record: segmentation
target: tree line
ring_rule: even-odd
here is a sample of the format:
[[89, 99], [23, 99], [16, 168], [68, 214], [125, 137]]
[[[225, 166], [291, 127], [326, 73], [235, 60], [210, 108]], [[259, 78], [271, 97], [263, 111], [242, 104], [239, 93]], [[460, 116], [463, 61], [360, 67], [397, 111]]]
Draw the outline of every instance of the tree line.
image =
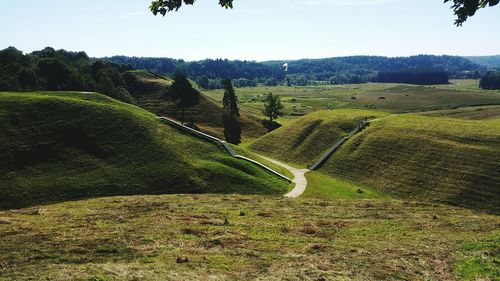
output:
[[500, 71], [491, 71], [481, 78], [480, 82], [480, 86], [482, 89], [493, 90], [500, 89]]
[[411, 71], [385, 72], [378, 72], [376, 81], [382, 83], [396, 83], [415, 84], [426, 85], [445, 84], [449, 83], [448, 73], [444, 71], [437, 71], [427, 70], [429, 71], [421, 70], [415, 70]]
[[[377, 56], [358, 56], [318, 59], [308, 59], [292, 61], [271, 61], [261, 62], [232, 60], [212, 59], [190, 62], [168, 58], [149, 58], [127, 57], [123, 56], [104, 58], [115, 63], [130, 64], [136, 69], [146, 69], [154, 72], [173, 76], [177, 73], [185, 73], [203, 88], [208, 89], [217, 89], [222, 88], [223, 80], [227, 78], [232, 79], [233, 85], [238, 88], [245, 87], [286, 85], [291, 86], [301, 86], [323, 84], [354, 84], [378, 81], [378, 72], [402, 72], [437, 73], [446, 72], [450, 79], [470, 78], [477, 79], [481, 74], [486, 72], [487, 68], [462, 57], [446, 56], [418, 55], [420, 56], [390, 58]], [[290, 66], [285, 72], [282, 67], [286, 62]], [[424, 84], [417, 80], [411, 79], [416, 84]]]
[[58, 91], [96, 91], [122, 101], [130, 103], [134, 102], [126, 88], [123, 80], [121, 74], [125, 71], [133, 69], [131, 65], [118, 64], [105, 60], [89, 58], [85, 52], [72, 52], [64, 50], [56, 50], [50, 47], [28, 54], [24, 54], [12, 46], [0, 51], [0, 91], [35, 91], [39, 90]]

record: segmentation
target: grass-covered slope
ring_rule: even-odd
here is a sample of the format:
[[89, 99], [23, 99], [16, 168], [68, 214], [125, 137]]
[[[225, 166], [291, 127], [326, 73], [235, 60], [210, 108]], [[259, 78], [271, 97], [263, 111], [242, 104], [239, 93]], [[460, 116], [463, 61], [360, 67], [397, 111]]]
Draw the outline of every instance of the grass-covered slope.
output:
[[79, 93], [0, 93], [0, 208], [11, 208], [41, 203], [110, 195], [168, 193], [243, 193], [274, 194], [285, 193], [288, 184], [252, 165], [232, 158], [219, 147], [182, 133], [157, 121], [154, 115], [140, 108], [115, 101], [99, 94]]
[[372, 187], [389, 194], [404, 198], [416, 200], [444, 202], [492, 212], [500, 214], [500, 119], [475, 121], [438, 117], [430, 117], [414, 115], [401, 115], [373, 123], [365, 130], [347, 142], [324, 164], [320, 170], [331, 175], [353, 181], [360, 184]]
[[289, 200], [263, 196], [214, 195], [163, 195], [102, 198], [9, 211], [0, 212], [0, 280], [254, 280], [498, 280], [500, 273], [498, 266], [499, 217], [448, 206], [385, 200], [327, 200], [299, 199]]
[[[128, 89], [137, 102], [137, 105], [145, 109], [158, 115], [171, 117], [180, 120], [181, 116], [181, 110], [169, 99], [168, 91], [173, 81], [171, 80], [146, 71], [131, 71], [122, 74]], [[201, 93], [199, 104], [186, 110], [186, 120], [195, 122], [202, 131], [215, 135], [220, 138], [224, 138], [222, 116], [222, 105], [218, 102]], [[244, 139], [252, 139], [264, 135], [266, 132], [265, 128], [254, 118], [242, 113], [240, 118], [238, 118], [242, 131], [242, 135]]]
[[423, 115], [439, 117], [445, 117], [462, 119], [477, 120], [493, 119], [500, 118], [500, 106], [496, 105], [491, 106], [481, 106], [467, 107], [455, 109], [443, 110], [430, 111], [421, 113]]
[[387, 115], [387, 114], [374, 111], [356, 110], [324, 110], [314, 112], [300, 118], [258, 139], [249, 146], [253, 150], [271, 156], [284, 161], [301, 165], [309, 165], [313, 163], [338, 140], [343, 136], [346, 135], [356, 127], [357, 122], [366, 118], [370, 119]]

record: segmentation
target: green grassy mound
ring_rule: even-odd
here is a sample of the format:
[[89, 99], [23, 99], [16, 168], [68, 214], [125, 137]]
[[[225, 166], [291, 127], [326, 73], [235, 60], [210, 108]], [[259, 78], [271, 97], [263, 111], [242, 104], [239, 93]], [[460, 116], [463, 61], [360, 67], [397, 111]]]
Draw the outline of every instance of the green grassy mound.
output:
[[347, 142], [321, 167], [320, 171], [336, 177], [344, 178], [359, 184], [375, 188], [383, 192], [403, 198], [415, 200], [444, 202], [500, 214], [500, 119], [475, 121], [438, 117], [430, 117], [415, 115], [401, 115], [373, 123], [365, 130]]
[[268, 134], [258, 139], [249, 146], [252, 150], [268, 155], [286, 162], [297, 164], [302, 166], [312, 164], [337, 141], [355, 128], [357, 122], [366, 118], [370, 119], [387, 115], [387, 114], [374, 111], [356, 110], [324, 110], [311, 113]]
[[388, 200], [327, 200], [274, 198], [267, 196], [213, 195], [162, 195], [101, 198], [0, 212], [0, 280], [254, 280], [498, 280], [498, 244], [500, 217], [449, 206]]
[[421, 113], [422, 115], [438, 117], [445, 117], [463, 119], [474, 120], [478, 120], [493, 119], [500, 118], [500, 106], [496, 105], [491, 106], [481, 106], [467, 107], [455, 109], [443, 110], [430, 111]]
[[35, 204], [99, 196], [133, 194], [177, 193], [224, 193], [279, 194], [286, 192], [288, 184], [251, 164], [232, 158], [218, 146], [181, 133], [177, 130], [157, 122], [154, 115], [137, 107], [119, 102], [98, 94], [78, 93], [0, 93], [0, 208], [13, 208]]
[[[137, 102], [137, 105], [145, 109], [158, 115], [171, 117], [180, 120], [181, 116], [181, 112], [169, 98], [168, 91], [173, 81], [167, 78], [163, 78], [154, 74], [143, 71], [132, 71], [124, 74], [123, 77], [131, 94]], [[186, 110], [186, 121], [194, 121], [201, 130], [216, 136], [220, 138], [224, 138], [223, 130], [224, 126], [222, 120], [222, 107], [221, 103], [202, 94], [201, 93], [199, 104]], [[266, 134], [266, 129], [259, 123], [257, 119], [242, 113], [239, 122], [242, 129], [242, 137], [245, 139], [253, 139]]]
[[374, 190], [342, 180], [336, 179], [322, 173], [316, 171], [312, 171], [305, 174], [307, 181], [307, 188], [301, 197], [305, 198], [332, 199], [378, 199], [389, 198], [389, 197]]

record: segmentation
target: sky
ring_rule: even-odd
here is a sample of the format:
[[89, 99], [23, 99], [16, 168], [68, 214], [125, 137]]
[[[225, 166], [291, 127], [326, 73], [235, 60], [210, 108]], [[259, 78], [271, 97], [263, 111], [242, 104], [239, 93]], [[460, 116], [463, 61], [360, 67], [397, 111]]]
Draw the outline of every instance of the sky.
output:
[[500, 37], [498, 31], [500, 24], [500, 6], [481, 10], [461, 27], [453, 26], [454, 16], [449, 4], [443, 4], [443, 0], [235, 0], [233, 10], [226, 10], [220, 7], [217, 0], [198, 0], [194, 6], [187, 6], [175, 13], [155, 17], [148, 10], [150, 0], [91, 0], [79, 1], [57, 0], [0, 0], [0, 50], [12, 45], [25, 53], [42, 49], [47, 46], [74, 51], [85, 51], [89, 56], [98, 57], [117, 55], [178, 58], [191, 61], [209, 58], [222, 58], [260, 61], [278, 59], [320, 58], [355, 55], [407, 56], [418, 54], [479, 55], [500, 54]]

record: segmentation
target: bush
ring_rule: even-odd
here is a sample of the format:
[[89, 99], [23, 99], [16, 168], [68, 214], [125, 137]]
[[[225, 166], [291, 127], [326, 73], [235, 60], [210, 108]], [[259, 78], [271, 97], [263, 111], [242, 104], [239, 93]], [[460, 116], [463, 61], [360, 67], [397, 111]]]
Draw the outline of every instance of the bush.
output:
[[496, 89], [500, 89], [500, 72], [488, 72], [486, 75], [481, 78], [480, 83], [480, 88], [485, 89], [492, 90]]
[[270, 132], [277, 129], [281, 127], [282, 125], [276, 122], [272, 121], [270, 121], [266, 119], [267, 120], [262, 120], [261, 122], [266, 129]]
[[110, 96], [118, 100], [131, 104], [135, 104], [135, 100], [134, 99], [127, 90], [123, 87], [119, 87], [115, 88]]

